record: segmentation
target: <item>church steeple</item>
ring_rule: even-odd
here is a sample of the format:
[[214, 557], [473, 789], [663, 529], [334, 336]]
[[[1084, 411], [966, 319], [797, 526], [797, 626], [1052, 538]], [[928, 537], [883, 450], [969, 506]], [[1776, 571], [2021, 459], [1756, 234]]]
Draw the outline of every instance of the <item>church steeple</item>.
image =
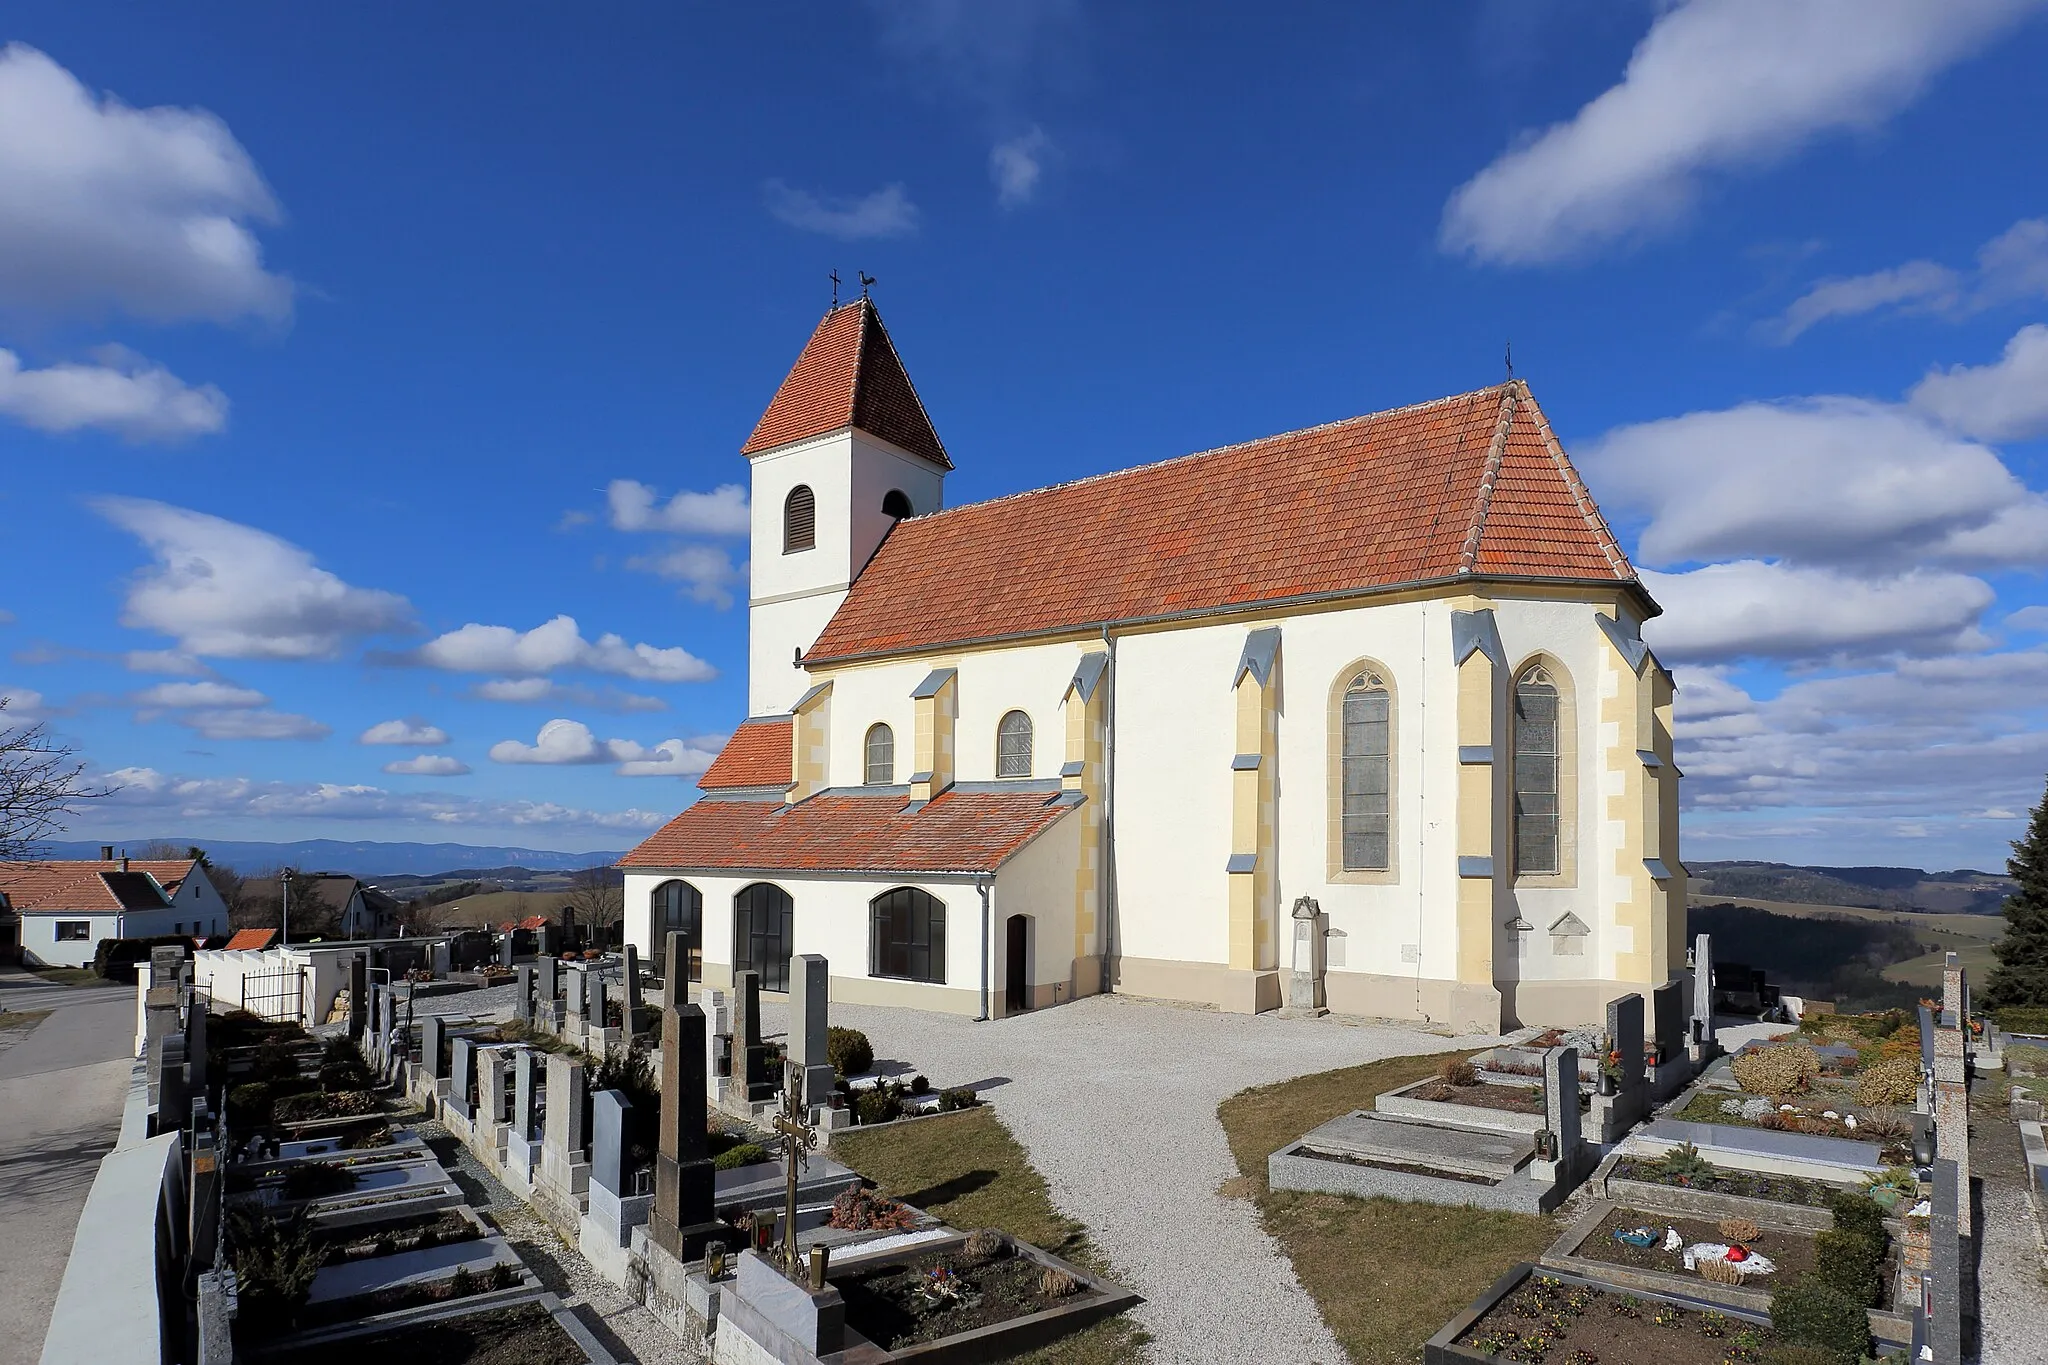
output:
[[865, 297], [830, 310], [819, 324], [741, 450], [748, 457], [848, 427], [862, 431], [948, 471], [953, 467], [872, 301]]

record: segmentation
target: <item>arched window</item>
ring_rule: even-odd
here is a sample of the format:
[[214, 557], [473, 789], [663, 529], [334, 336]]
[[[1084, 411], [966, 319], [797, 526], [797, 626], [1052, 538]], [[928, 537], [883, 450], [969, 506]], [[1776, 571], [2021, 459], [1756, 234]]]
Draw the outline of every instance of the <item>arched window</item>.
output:
[[867, 730], [864, 746], [864, 782], [869, 785], [890, 785], [893, 781], [893, 730], [885, 723], [876, 723]]
[[1381, 871], [1390, 867], [1391, 821], [1391, 694], [1380, 672], [1367, 667], [1356, 674], [1346, 686], [1341, 703], [1341, 824], [1342, 868], [1347, 871]]
[[871, 975], [938, 984], [945, 983], [945, 907], [938, 899], [921, 889], [905, 887], [886, 892], [871, 902]]
[[881, 506], [883, 514], [893, 519], [901, 519], [913, 515], [912, 505], [907, 495], [899, 489], [891, 489], [884, 496]]
[[741, 889], [734, 897], [734, 973], [752, 970], [759, 973], [763, 990], [787, 991], [793, 932], [793, 900], [785, 890], [770, 883], [755, 883]]
[[651, 934], [650, 951], [660, 972], [667, 972], [666, 950], [668, 932], [682, 932], [685, 936], [689, 982], [702, 982], [702, 895], [692, 884], [679, 880], [670, 880], [655, 886], [651, 896]]
[[996, 774], [998, 778], [1029, 778], [1032, 773], [1033, 725], [1028, 715], [1020, 710], [1012, 710], [1004, 715], [999, 722]]
[[807, 485], [797, 485], [786, 497], [784, 511], [784, 554], [808, 550], [815, 547], [815, 495]]
[[1518, 875], [1558, 873], [1561, 869], [1560, 767], [1561, 705], [1559, 688], [1545, 666], [1533, 663], [1516, 678], [1514, 705], [1514, 775], [1515, 869]]

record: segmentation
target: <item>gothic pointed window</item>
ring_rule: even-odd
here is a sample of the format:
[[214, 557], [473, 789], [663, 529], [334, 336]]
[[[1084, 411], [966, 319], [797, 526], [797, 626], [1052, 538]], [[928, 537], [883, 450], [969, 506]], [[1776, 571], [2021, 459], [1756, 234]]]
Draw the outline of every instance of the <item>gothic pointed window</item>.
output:
[[1001, 778], [1029, 778], [1032, 772], [1033, 725], [1028, 715], [1020, 710], [1012, 710], [1002, 717], [998, 729], [997, 776]]
[[1542, 664], [1528, 666], [1516, 680], [1514, 704], [1514, 781], [1515, 869], [1518, 875], [1546, 875], [1560, 872], [1561, 816], [1560, 689]]
[[797, 485], [786, 497], [784, 511], [784, 554], [808, 550], [815, 547], [816, 500], [812, 489], [806, 485]]
[[888, 785], [894, 782], [894, 757], [893, 730], [885, 723], [877, 723], [870, 727], [865, 736], [864, 749], [864, 782], [869, 785]]
[[1377, 871], [1389, 868], [1391, 813], [1391, 693], [1380, 672], [1366, 668], [1355, 675], [1343, 694], [1341, 713], [1341, 820], [1342, 868], [1347, 871]]

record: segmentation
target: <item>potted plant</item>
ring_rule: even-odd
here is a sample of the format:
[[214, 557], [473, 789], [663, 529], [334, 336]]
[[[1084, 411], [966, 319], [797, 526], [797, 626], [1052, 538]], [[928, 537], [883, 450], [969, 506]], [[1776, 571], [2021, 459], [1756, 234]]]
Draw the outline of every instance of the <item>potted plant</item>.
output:
[[1612, 1096], [1618, 1093], [1622, 1072], [1620, 1050], [1614, 1049], [1607, 1052], [1603, 1057], [1599, 1087], [1599, 1093], [1604, 1096]]

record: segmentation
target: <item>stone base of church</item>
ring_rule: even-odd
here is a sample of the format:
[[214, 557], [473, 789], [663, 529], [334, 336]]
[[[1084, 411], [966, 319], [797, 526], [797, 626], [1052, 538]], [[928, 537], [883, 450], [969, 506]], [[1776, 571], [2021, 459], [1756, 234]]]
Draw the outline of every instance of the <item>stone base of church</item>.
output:
[[1234, 970], [1220, 964], [1128, 957], [1116, 958], [1114, 973], [1115, 989], [1118, 994], [1182, 1002], [1208, 1004], [1228, 1012], [1252, 1014], [1277, 1009], [1282, 1003], [1280, 973], [1276, 970]]
[[1461, 1032], [1496, 1033], [1502, 1028], [1502, 998], [1496, 988], [1440, 979], [1329, 970], [1325, 977], [1326, 1001], [1331, 1012], [1389, 1019], [1406, 1019], [1445, 1025]]
[[1627, 993], [1644, 994], [1646, 1011], [1651, 987], [1645, 984], [1599, 979], [1569, 979], [1561, 980], [1527, 981], [1500, 980], [1497, 984], [1501, 999], [1502, 1029], [1522, 1027], [1574, 1027], [1605, 1024], [1607, 1003]]

